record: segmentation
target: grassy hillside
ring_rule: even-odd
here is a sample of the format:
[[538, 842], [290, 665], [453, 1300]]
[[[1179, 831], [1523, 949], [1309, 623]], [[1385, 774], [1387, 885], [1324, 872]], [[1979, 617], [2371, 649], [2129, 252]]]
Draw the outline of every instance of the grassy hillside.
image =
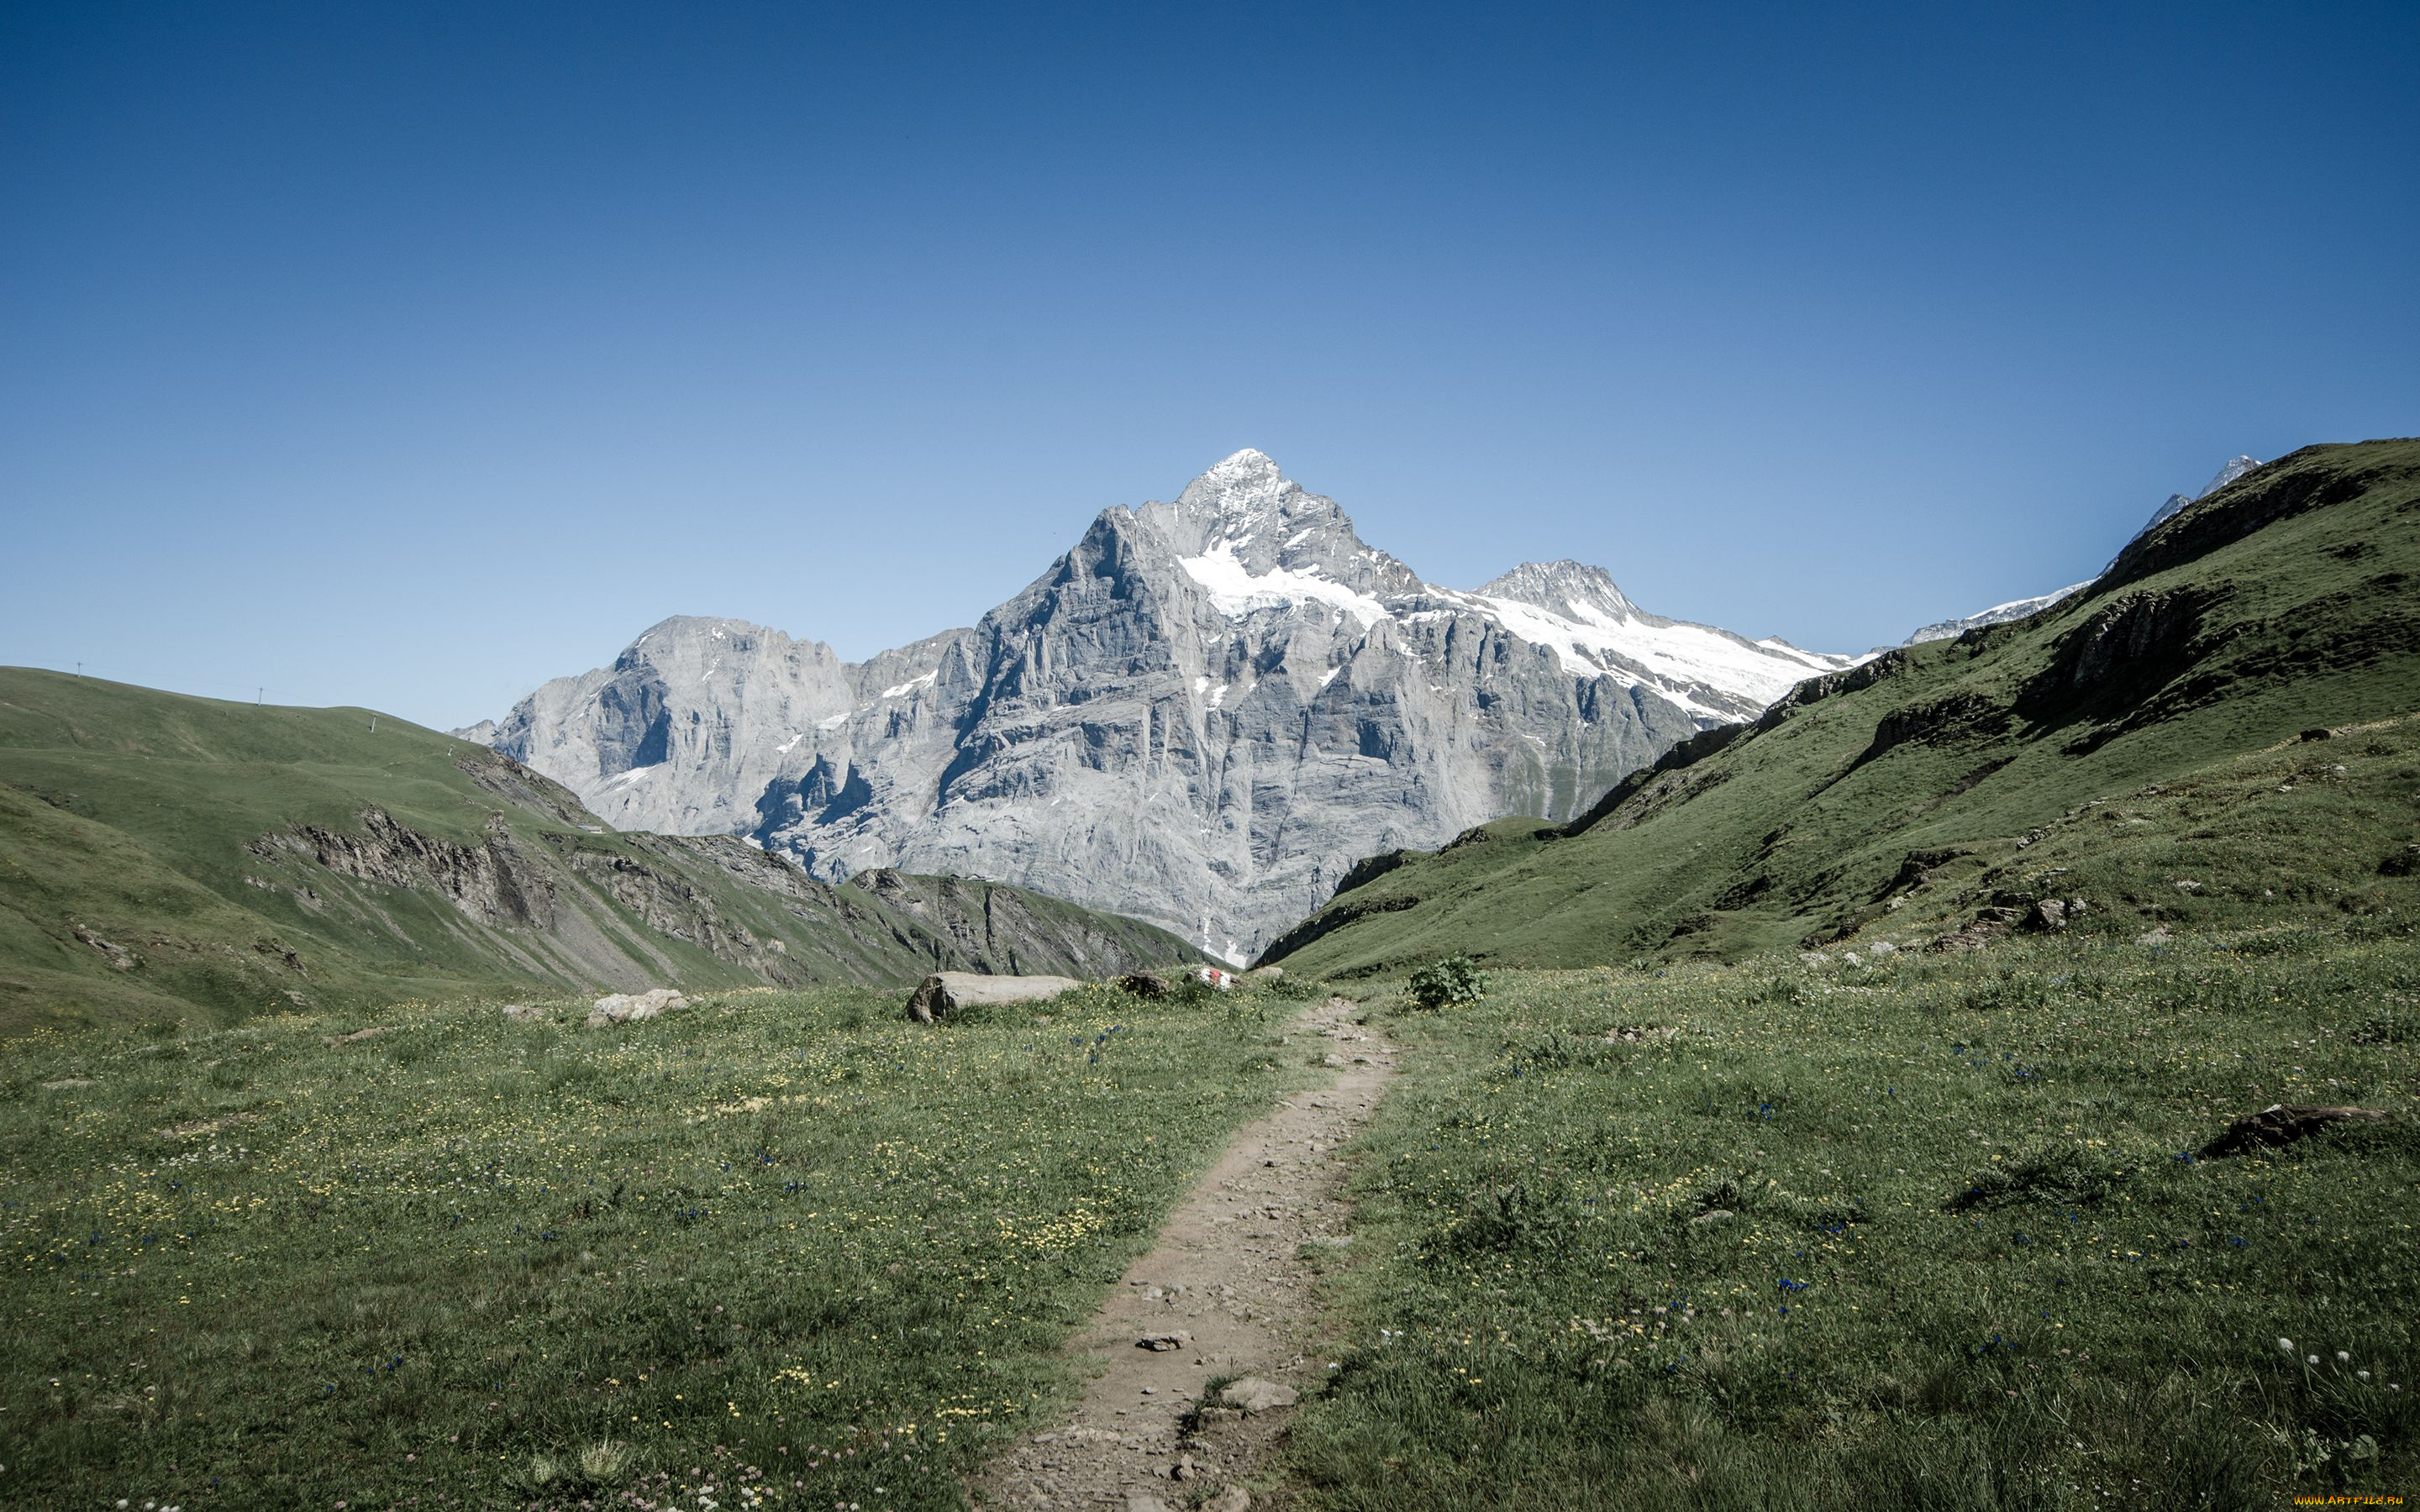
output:
[[1093, 976], [1198, 957], [1185, 943], [1154, 927], [1012, 889], [918, 881], [892, 902], [861, 887], [826, 886], [737, 841], [607, 833], [568, 791], [487, 749], [365, 710], [262, 707], [191, 698], [36, 671], [0, 669], [0, 1034], [70, 1021], [199, 1016], [221, 1024], [260, 1010], [669, 984], [706, 987], [830, 981], [905, 982], [939, 966]]
[[1725, 958], [1855, 937], [1962, 945], [2030, 924], [2128, 937], [2162, 923], [2222, 924], [2283, 915], [2314, 899], [2350, 912], [2412, 908], [2420, 791], [2409, 717], [2420, 709], [2420, 440], [2312, 447], [2262, 468], [2142, 536], [2090, 590], [2031, 619], [1909, 649], [1806, 686], [1756, 725], [1709, 733], [1619, 787], [1573, 826], [1510, 819], [1470, 833], [1444, 850], [1364, 862], [1326, 908], [1267, 952], [1295, 972], [1345, 977], [1393, 973], [1456, 950], [1505, 964], [1563, 966], [1693, 956]]

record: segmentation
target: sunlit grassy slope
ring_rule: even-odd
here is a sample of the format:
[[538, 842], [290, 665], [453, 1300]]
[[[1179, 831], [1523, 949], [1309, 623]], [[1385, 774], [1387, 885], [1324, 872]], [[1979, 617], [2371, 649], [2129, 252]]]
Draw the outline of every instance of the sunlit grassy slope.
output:
[[737, 841], [607, 833], [568, 791], [487, 749], [365, 710], [262, 707], [196, 699], [36, 671], [0, 669], [0, 1034], [45, 1023], [193, 1016], [221, 1024], [269, 1006], [353, 1006], [414, 997], [674, 984], [699, 987], [830, 980], [907, 982], [938, 966], [1095, 974], [1196, 957], [1183, 942], [1153, 927], [1018, 890], [974, 883], [916, 884], [896, 905], [856, 887], [827, 887]]
[[956, 1507], [957, 1479], [1001, 1434], [1033, 1424], [1074, 1382], [1053, 1352], [1233, 1128], [1307, 1073], [1263, 999], [1148, 1006], [1104, 988], [923, 1030], [904, 1021], [896, 995], [849, 988], [737, 992], [644, 1024], [583, 1032], [576, 999], [528, 1024], [479, 1008], [396, 1007], [372, 1037], [331, 1041], [360, 1021], [344, 1015], [263, 1015], [235, 1027], [42, 1030], [0, 1047], [0, 1505], [241, 1507], [425, 1506]]
[[[1703, 735], [1657, 769], [1630, 779], [1569, 829], [1507, 819], [1441, 852], [1376, 858], [1268, 957], [1297, 972], [1343, 977], [1391, 974], [1455, 950], [1506, 964], [1564, 966], [1798, 948], [1864, 930], [1919, 944], [2046, 898], [2086, 900], [2078, 928], [2131, 937], [2153, 921], [2235, 921], [2311, 893], [2366, 908], [2420, 836], [2420, 793], [2404, 757], [2369, 755], [2366, 727], [2420, 711], [2420, 440], [2305, 448], [2197, 503], [2133, 544], [2089, 591], [2030, 620], [1900, 652], [1806, 687], [1755, 727]], [[2294, 745], [2304, 731], [2339, 732], [2339, 739]]]

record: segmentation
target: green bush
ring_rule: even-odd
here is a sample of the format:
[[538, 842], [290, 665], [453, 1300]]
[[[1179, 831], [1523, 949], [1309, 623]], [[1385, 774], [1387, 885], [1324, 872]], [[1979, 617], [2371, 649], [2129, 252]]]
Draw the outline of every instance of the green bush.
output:
[[1408, 997], [1418, 1007], [1432, 1011], [1481, 1001], [1489, 987], [1488, 980], [1473, 960], [1463, 954], [1454, 954], [1433, 963], [1412, 975], [1408, 986]]

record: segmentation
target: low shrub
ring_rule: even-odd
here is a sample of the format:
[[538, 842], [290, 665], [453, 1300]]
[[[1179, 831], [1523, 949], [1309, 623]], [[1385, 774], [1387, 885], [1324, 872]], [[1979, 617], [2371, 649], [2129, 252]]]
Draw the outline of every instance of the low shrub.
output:
[[1467, 955], [1454, 954], [1433, 963], [1413, 974], [1406, 988], [1410, 1001], [1421, 1009], [1432, 1011], [1479, 1002], [1486, 994], [1489, 984], [1486, 976]]

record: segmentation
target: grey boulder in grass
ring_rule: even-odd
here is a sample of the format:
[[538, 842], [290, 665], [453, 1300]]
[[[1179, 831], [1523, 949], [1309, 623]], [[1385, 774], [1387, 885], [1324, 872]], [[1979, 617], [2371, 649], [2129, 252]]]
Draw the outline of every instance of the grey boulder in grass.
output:
[[926, 977], [908, 1001], [908, 1014], [914, 1022], [929, 1024], [947, 1019], [963, 1009], [1047, 999], [1086, 985], [1075, 979], [1054, 976], [992, 976], [975, 973], [943, 972]]
[[676, 990], [659, 988], [637, 995], [611, 995], [595, 1000], [584, 1025], [592, 1028], [651, 1018], [689, 1005], [686, 997]]

